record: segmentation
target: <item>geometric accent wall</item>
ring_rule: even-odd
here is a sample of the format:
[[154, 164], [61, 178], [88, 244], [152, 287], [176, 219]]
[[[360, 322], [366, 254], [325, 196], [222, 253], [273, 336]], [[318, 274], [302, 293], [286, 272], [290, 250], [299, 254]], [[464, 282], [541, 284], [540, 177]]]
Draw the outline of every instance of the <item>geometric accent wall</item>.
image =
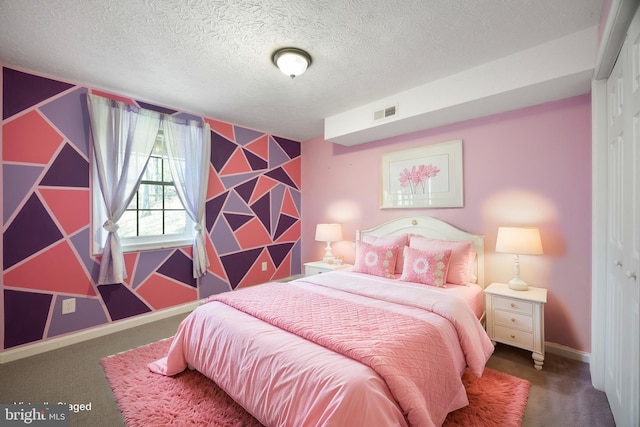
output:
[[[301, 174], [300, 143], [253, 130], [85, 87], [3, 67], [2, 104], [2, 240], [2, 287], [4, 306], [0, 307], [4, 331], [3, 349], [35, 342], [203, 298], [221, 292], [291, 276], [301, 272], [300, 245]], [[96, 285], [101, 257], [91, 255], [89, 120], [85, 98], [89, 92], [180, 117], [207, 121], [211, 127], [211, 158], [206, 210], [207, 248], [210, 264], [207, 275], [197, 280], [193, 279], [191, 247], [125, 253], [125, 264], [128, 277], [120, 284]], [[61, 315], [62, 299], [76, 297], [76, 313]]]

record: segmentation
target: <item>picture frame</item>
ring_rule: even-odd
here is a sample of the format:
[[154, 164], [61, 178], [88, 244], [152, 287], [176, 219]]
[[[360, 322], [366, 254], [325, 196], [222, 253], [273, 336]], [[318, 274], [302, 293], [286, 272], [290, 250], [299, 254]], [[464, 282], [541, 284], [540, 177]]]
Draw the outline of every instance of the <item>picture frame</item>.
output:
[[380, 205], [381, 209], [398, 208], [447, 208], [464, 206], [462, 140], [449, 141], [382, 155], [381, 192], [381, 198]]

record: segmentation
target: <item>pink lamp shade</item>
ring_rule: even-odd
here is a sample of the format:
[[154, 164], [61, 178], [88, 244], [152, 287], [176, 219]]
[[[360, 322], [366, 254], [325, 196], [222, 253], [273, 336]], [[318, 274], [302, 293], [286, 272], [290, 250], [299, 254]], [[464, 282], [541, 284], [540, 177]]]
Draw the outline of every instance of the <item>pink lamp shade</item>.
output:
[[326, 242], [325, 253], [323, 257], [323, 261], [327, 262], [334, 259], [332, 252], [331, 246], [331, 242], [333, 242], [342, 240], [342, 232], [340, 224], [318, 224], [316, 228], [315, 239], [317, 241], [322, 241]]
[[496, 242], [496, 252], [514, 254], [514, 276], [508, 283], [509, 288], [516, 290], [528, 290], [528, 285], [520, 278], [519, 259], [519, 255], [539, 255], [543, 254], [540, 235], [539, 231], [537, 227], [499, 227]]

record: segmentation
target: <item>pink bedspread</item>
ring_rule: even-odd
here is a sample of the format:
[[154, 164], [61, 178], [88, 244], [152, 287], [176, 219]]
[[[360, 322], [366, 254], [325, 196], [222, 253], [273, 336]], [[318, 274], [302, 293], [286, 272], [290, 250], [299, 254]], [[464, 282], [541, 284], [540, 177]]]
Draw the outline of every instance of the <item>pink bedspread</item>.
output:
[[[456, 298], [437, 295], [428, 298], [422, 292], [403, 289], [401, 293], [378, 286], [371, 287], [361, 281], [351, 280], [349, 285], [344, 285], [345, 277], [326, 273], [322, 279], [316, 276], [288, 284], [268, 284], [211, 297], [210, 301], [218, 300], [261, 319], [368, 365], [381, 376], [411, 425], [420, 426], [442, 425], [447, 413], [468, 403], [460, 377], [459, 361], [461, 356], [474, 373], [480, 375], [493, 347], [471, 310]], [[219, 352], [227, 348], [207, 349], [209, 327], [201, 321], [195, 323], [187, 318], [177, 333], [167, 357], [149, 365], [152, 371], [171, 376], [185, 369], [188, 362], [211, 378], [224, 380], [225, 372], [205, 372], [217, 370], [211, 364], [221, 364]], [[288, 397], [302, 402], [287, 403], [286, 407], [305, 409], [313, 415], [314, 423], [340, 425], [350, 411], [333, 408], [350, 400], [336, 391], [337, 404], [329, 394], [315, 391], [316, 395]], [[232, 381], [227, 385], [236, 391], [229, 393], [265, 424], [280, 424], [271, 415], [263, 402], [254, 402], [256, 390], [250, 400], [242, 397], [241, 388]], [[425, 315], [401, 314], [415, 309], [426, 310], [429, 315], [446, 319], [433, 322], [425, 321]], [[386, 390], [374, 390], [374, 398], [388, 399]], [[379, 426], [394, 419], [398, 414], [383, 415]], [[281, 386], [270, 377], [267, 381], [277, 394]], [[296, 383], [292, 393], [301, 393], [300, 383]], [[258, 381], [263, 374], [250, 376], [252, 381]], [[277, 379], [286, 383], [293, 381], [285, 376]], [[330, 409], [314, 407], [320, 401]], [[221, 302], [212, 302], [194, 311], [209, 306], [215, 306]], [[290, 414], [294, 420], [302, 420], [297, 414]], [[297, 421], [285, 422], [281, 425], [295, 425]], [[318, 389], [307, 382], [305, 388]], [[353, 304], [353, 299], [360, 299], [361, 303]], [[314, 404], [305, 405], [306, 399]], [[244, 352], [228, 349], [232, 353]], [[397, 305], [401, 308], [386, 309]], [[224, 339], [224, 346], [231, 345]], [[267, 398], [268, 391], [261, 396]]]

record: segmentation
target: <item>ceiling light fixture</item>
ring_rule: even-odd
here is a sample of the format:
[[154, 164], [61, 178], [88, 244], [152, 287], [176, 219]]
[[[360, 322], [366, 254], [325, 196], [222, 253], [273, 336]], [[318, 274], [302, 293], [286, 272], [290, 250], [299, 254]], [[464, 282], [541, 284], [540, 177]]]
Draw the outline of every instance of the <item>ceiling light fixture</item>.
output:
[[311, 64], [312, 63], [311, 56], [305, 51], [297, 48], [289, 47], [282, 48], [275, 51], [272, 57], [272, 62], [286, 75], [292, 78], [292, 79], [304, 73]]

